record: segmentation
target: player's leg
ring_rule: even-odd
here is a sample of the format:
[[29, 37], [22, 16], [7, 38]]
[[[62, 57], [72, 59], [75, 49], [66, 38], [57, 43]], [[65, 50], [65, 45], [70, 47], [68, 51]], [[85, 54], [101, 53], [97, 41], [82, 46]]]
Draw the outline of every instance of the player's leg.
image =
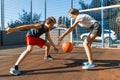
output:
[[15, 65], [19, 65], [30, 52], [32, 51], [33, 47], [32, 45], [28, 45], [26, 49], [20, 56], [15, 64]]
[[49, 43], [45, 40], [41, 38], [37, 38], [36, 41], [36, 43], [35, 44], [39, 46], [41, 49], [44, 45], [45, 47], [45, 51], [44, 60], [53, 60], [53, 59], [49, 52], [50, 51], [50, 47], [51, 47], [50, 43]]
[[83, 43], [83, 45], [85, 49], [88, 59], [88, 61], [91, 65], [93, 61], [92, 60], [92, 56], [91, 45], [94, 40], [96, 37], [96, 35], [95, 34], [91, 34]]
[[45, 56], [48, 56], [49, 54], [50, 49], [51, 45], [47, 42], [45, 44]]
[[50, 52], [50, 47], [51, 47], [50, 43], [46, 42], [45, 45], [45, 54], [44, 59], [47, 60], [53, 60], [53, 57], [50, 55], [49, 50]]
[[83, 69], [87, 69], [95, 66], [93, 63], [92, 57], [92, 53], [91, 46], [92, 43], [96, 37], [96, 35], [94, 34], [90, 34], [88, 38], [85, 40], [84, 39], [83, 45], [85, 49], [88, 60], [88, 61], [87, 65], [85, 65], [81, 68]]
[[83, 69], [87, 69], [95, 66], [93, 63], [92, 56], [91, 45], [94, 40], [97, 36], [101, 36], [101, 25], [97, 22], [93, 24], [90, 29], [90, 33], [88, 37], [87, 38], [83, 43], [86, 53], [86, 54], [88, 58], [88, 64], [82, 67]]
[[27, 47], [25, 51], [23, 51], [23, 52], [18, 59], [15, 64], [10, 70], [10, 73], [13, 75], [17, 75], [21, 74], [18, 67], [19, 67], [19, 65], [24, 59], [32, 50], [35, 40], [33, 37], [27, 36], [26, 37], [26, 43]]
[[28, 45], [26, 49], [19, 57], [14, 66], [10, 69], [10, 73], [13, 75], [17, 75], [21, 74], [19, 70], [19, 65], [24, 59], [32, 50], [33, 46], [32, 45]]

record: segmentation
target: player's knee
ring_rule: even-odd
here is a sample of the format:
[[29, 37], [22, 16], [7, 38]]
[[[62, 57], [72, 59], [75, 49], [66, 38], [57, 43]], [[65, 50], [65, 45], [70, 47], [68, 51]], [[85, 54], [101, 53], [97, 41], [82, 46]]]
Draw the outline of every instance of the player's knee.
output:
[[51, 44], [47, 42], [45, 45], [47, 47], [51, 47]]
[[33, 49], [28, 47], [26, 50], [27, 52], [31, 52], [32, 50]]
[[84, 48], [85, 46], [89, 46], [90, 44], [85, 40], [83, 43]]
[[83, 46], [86, 46], [87, 45], [85, 41], [83, 42]]

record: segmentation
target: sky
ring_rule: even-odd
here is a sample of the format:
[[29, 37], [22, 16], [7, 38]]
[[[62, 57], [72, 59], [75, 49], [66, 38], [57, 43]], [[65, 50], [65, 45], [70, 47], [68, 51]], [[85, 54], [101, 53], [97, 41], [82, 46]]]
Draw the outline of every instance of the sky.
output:
[[[4, 13], [5, 19], [5, 26], [7, 26], [7, 25], [10, 21], [14, 21], [19, 19], [19, 14], [23, 14], [22, 13], [23, 8], [25, 11], [30, 12], [30, 2], [31, 0], [3, 0], [5, 1], [4, 3], [4, 7], [5, 11], [4, 9], [5, 15]], [[46, 11], [46, 17], [51, 16], [55, 16], [53, 17], [58, 18], [60, 16], [68, 16], [68, 11], [71, 7], [71, 0], [46, 0], [46, 8], [47, 6]], [[44, 16], [45, 12], [45, 5], [44, 7], [45, 0], [32, 0], [32, 5], [33, 7], [32, 9], [33, 13], [41, 14], [41, 16], [40, 20], [44, 20], [45, 18], [45, 14]], [[80, 1], [78, 0], [73, 0], [73, 6], [74, 8], [78, 8], [79, 10], [80, 6], [78, 2]], [[91, 0], [83, 0], [86, 4], [90, 4]], [[1, 10], [1, 5], [0, 8]], [[1, 3], [1, 0], [0, 1]]]

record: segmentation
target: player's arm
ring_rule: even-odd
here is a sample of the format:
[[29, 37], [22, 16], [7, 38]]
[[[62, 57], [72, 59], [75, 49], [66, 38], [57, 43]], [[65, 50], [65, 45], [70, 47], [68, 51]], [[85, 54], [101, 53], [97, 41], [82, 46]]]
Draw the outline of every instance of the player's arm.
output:
[[58, 54], [58, 49], [53, 42], [50, 36], [50, 29], [46, 34], [47, 38], [50, 43], [54, 48], [54, 49]]
[[13, 28], [8, 28], [5, 30], [7, 33], [11, 33], [17, 31], [18, 30], [22, 30], [34, 28], [40, 28], [42, 26], [39, 24], [32, 24], [28, 25], [24, 25]]
[[77, 22], [76, 22], [69, 28], [60, 36], [58, 38], [59, 42], [60, 41], [68, 34], [78, 25], [79, 21]]
[[56, 48], [56, 47], [51, 38], [50, 33], [50, 29], [46, 34], [48, 40], [53, 47]]

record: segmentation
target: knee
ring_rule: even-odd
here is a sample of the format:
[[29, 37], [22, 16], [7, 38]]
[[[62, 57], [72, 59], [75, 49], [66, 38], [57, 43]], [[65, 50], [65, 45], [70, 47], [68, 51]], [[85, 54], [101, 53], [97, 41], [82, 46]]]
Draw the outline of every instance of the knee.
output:
[[32, 50], [32, 48], [27, 48], [26, 50], [29, 54]]
[[83, 44], [84, 47], [89, 46], [91, 45], [86, 41], [84, 41]]
[[46, 43], [46, 47], [51, 47], [51, 44], [50, 43]]
[[83, 45], [83, 46], [87, 46], [87, 44], [84, 40]]

